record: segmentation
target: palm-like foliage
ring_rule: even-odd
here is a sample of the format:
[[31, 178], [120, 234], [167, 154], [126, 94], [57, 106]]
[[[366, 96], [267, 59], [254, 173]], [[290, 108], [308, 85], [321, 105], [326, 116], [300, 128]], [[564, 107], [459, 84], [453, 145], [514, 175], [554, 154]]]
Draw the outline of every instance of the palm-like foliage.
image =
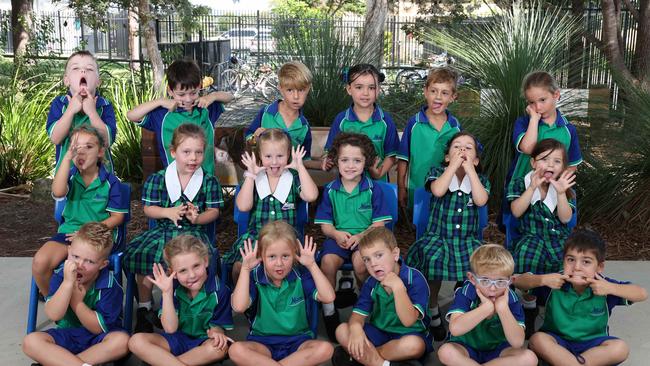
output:
[[[432, 29], [427, 32], [429, 39], [459, 59], [456, 67], [464, 77], [479, 80], [483, 90], [480, 117], [474, 120], [468, 119], [461, 121], [464, 127], [477, 134], [485, 147], [482, 157], [482, 163], [491, 179], [493, 196], [499, 197], [503, 189], [505, 176], [514, 153], [514, 148], [511, 140], [515, 119], [525, 113], [525, 102], [521, 93], [521, 83], [526, 74], [535, 70], [545, 70], [555, 75], [568, 65], [561, 64], [559, 55], [566, 47], [567, 39], [576, 32], [578, 23], [565, 11], [536, 4], [526, 8], [520, 2], [516, 2], [510, 11], [484, 24], [465, 24], [444, 30]], [[497, 203], [498, 199], [491, 202]]]

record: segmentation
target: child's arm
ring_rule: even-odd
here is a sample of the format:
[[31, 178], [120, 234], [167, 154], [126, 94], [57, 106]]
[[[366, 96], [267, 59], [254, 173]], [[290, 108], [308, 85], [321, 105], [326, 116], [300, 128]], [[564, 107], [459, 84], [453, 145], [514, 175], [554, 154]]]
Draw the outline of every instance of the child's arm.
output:
[[449, 322], [449, 332], [454, 336], [462, 336], [473, 329], [482, 321], [487, 318], [492, 316], [495, 312], [494, 303], [490, 300], [482, 295], [478, 289], [476, 292], [481, 300], [481, 304], [476, 308], [470, 311], [463, 313], [452, 313]]
[[419, 319], [421, 315], [417, 308], [416, 309], [408, 294], [406, 287], [403, 282], [397, 274], [393, 272], [388, 272], [381, 283], [384, 288], [390, 288], [393, 294], [395, 303], [395, 309], [401, 323], [406, 327], [410, 327]]
[[61, 160], [59, 167], [55, 174], [54, 178], [52, 182], [52, 193], [53, 197], [58, 198], [62, 198], [66, 196], [68, 192], [68, 184], [69, 174], [73, 164], [73, 160], [76, 155], [76, 138], [71, 141], [71, 142], [69, 147], [64, 156]]
[[464, 169], [467, 176], [469, 176], [471, 187], [471, 191], [473, 203], [477, 206], [483, 206], [487, 203], [489, 196], [487, 189], [483, 185], [475, 169], [474, 163], [468, 160], [463, 160], [462, 165]]
[[244, 180], [236, 197], [236, 204], [239, 210], [246, 213], [252, 209], [254, 202], [254, 196], [255, 178], [264, 168], [257, 165], [255, 154], [246, 152], [242, 156], [242, 163], [247, 169], [244, 173]]
[[214, 221], [218, 218], [220, 212], [218, 208], [208, 208], [202, 213], [198, 214], [198, 208], [190, 202], [187, 203], [188, 207], [187, 214], [186, 216], [191, 223], [199, 225], [205, 225], [210, 223]]
[[207, 335], [212, 341], [212, 346], [218, 349], [223, 350], [227, 348], [228, 342], [234, 343], [234, 340], [226, 336], [224, 329], [218, 326], [213, 326], [207, 330]]
[[234, 95], [230, 93], [221, 91], [216, 91], [203, 96], [197, 99], [197, 106], [201, 108], [206, 108], [213, 103], [217, 101], [224, 103], [229, 103], [234, 99]]
[[[89, 96], [84, 98], [82, 102], [82, 107], [83, 111], [89, 118], [92, 127], [94, 127], [103, 138], [106, 143], [106, 146], [109, 146], [111, 140], [107, 128], [107, 124], [103, 121], [101, 117], [98, 113], [96, 107], [97, 96], [93, 97]], [[110, 105], [112, 118], [114, 118], [114, 112], [112, 111], [112, 107]]]
[[365, 321], [366, 316], [353, 312], [350, 316], [348, 323], [349, 327], [349, 342], [347, 346], [348, 351], [351, 355], [357, 359], [363, 358], [364, 353], [364, 349], [369, 342], [367, 338], [363, 328]]
[[453, 177], [458, 169], [464, 161], [460, 155], [460, 150], [454, 153], [450, 153], [450, 160], [448, 165], [445, 169], [442, 175], [441, 175], [436, 179], [432, 181], [430, 185], [430, 189], [433, 195], [437, 197], [442, 197], [446, 194], [449, 189], [450, 184]]
[[139, 122], [143, 120], [146, 115], [155, 109], [159, 107], [163, 107], [171, 111], [175, 110], [178, 105], [177, 102], [172, 99], [164, 98], [161, 98], [143, 103], [135, 107], [127, 112], [127, 119], [133, 122]]
[[531, 200], [536, 188], [541, 184], [544, 178], [541, 176], [542, 172], [539, 168], [533, 174], [531, 178], [531, 183], [521, 195], [521, 196], [517, 198], [511, 202], [511, 211], [513, 215], [517, 218], [521, 217], [528, 209], [530, 205]]
[[372, 178], [375, 179], [379, 179], [389, 172], [387, 171], [389, 171], [392, 167], [395, 163], [396, 160], [395, 156], [389, 156], [384, 159], [381, 166], [379, 167], [374, 166], [370, 167], [369, 172]]
[[308, 202], [314, 202], [318, 197], [318, 189], [311, 176], [305, 167], [303, 162], [303, 158], [305, 155], [305, 150], [303, 146], [296, 147], [292, 147], [292, 162], [286, 167], [295, 169], [298, 173], [300, 182], [300, 196], [303, 201]]
[[565, 224], [571, 220], [573, 214], [573, 210], [568, 200], [567, 196], [567, 192], [571, 187], [575, 185], [575, 176], [570, 170], [566, 170], [560, 174], [557, 180], [551, 180], [550, 182], [556, 190], [558, 198], [557, 207], [557, 215], [560, 221]]
[[315, 257], [316, 246], [313, 241], [313, 237], [305, 235], [305, 242], [304, 246], [299, 243], [300, 251], [299, 261], [310, 273], [316, 287], [317, 295], [317, 300], [322, 303], [332, 303], [335, 298], [335, 292], [332, 286], [320, 269], [315, 261]]
[[186, 214], [188, 205], [182, 205], [171, 207], [166, 208], [154, 205], [146, 205], [143, 209], [145, 214], [148, 218], [155, 219], [169, 219], [177, 225], [182, 219], [185, 214]]
[[406, 207], [408, 203], [408, 195], [407, 174], [408, 166], [409, 162], [404, 160], [398, 160], [397, 165], [397, 172], [398, 198], [398, 202], [401, 207]]
[[602, 296], [613, 295], [622, 298], [631, 302], [638, 302], [645, 301], [648, 296], [647, 291], [643, 288], [634, 284], [621, 284], [608, 281], [601, 275], [597, 274], [595, 278], [589, 278], [587, 279], [594, 294]]
[[[45, 312], [50, 320], [57, 321], [63, 318], [69, 306], [76, 279], [76, 263], [70, 260], [66, 260], [64, 263], [64, 276], [63, 280], [54, 294], [45, 304]], [[56, 276], [51, 278], [53, 282], [56, 278]]]
[[50, 140], [57, 145], [62, 143], [69, 134], [75, 114], [82, 111], [83, 105], [82, 106], [83, 101], [82, 97], [78, 93], [70, 97], [69, 95], [65, 95], [68, 100], [68, 105], [63, 113], [53, 128], [50, 133]]
[[109, 212], [110, 216], [106, 219], [101, 222], [106, 225], [109, 229], [112, 229], [122, 224], [124, 220], [124, 213], [114, 212]]
[[254, 250], [250, 239], [247, 239], [244, 243], [244, 247], [239, 249], [242, 256], [242, 264], [239, 276], [231, 298], [232, 307], [235, 312], [242, 313], [250, 306], [251, 299], [250, 296], [250, 273], [261, 261], [257, 256], [257, 251], [258, 247], [256, 242]]
[[530, 117], [526, 131], [524, 135], [521, 139], [517, 148], [522, 152], [528, 155], [531, 154], [534, 147], [537, 143], [538, 135], [538, 126], [541, 119], [541, 114], [537, 113], [532, 105], [527, 105], [526, 111], [530, 116]]
[[348, 249], [347, 242], [351, 235], [350, 233], [344, 231], [340, 231], [336, 229], [334, 225], [330, 224], [321, 224], [321, 229], [324, 235], [330, 238], [334, 239], [337, 244], [338, 245], [343, 248]]
[[174, 272], [167, 276], [164, 269], [160, 263], [154, 263], [153, 268], [153, 273], [154, 277], [147, 276], [147, 279], [159, 288], [162, 293], [162, 304], [161, 321], [163, 328], [166, 333], [175, 333], [178, 329], [178, 316], [174, 304], [174, 295], [173, 280], [177, 274]]
[[76, 282], [74, 282], [70, 302], [70, 307], [78, 318], [82, 326], [92, 333], [95, 334], [99, 334], [104, 331], [94, 310], [88, 307], [83, 301], [87, 291], [85, 287]]
[[523, 346], [525, 338], [524, 328], [520, 324], [514, 316], [509, 307], [509, 302], [510, 290], [508, 289], [500, 296], [495, 300], [494, 306], [501, 323], [506, 339], [513, 348], [519, 348]]
[[564, 274], [556, 273], [552, 273], [540, 275], [529, 273], [525, 273], [515, 277], [513, 283], [516, 288], [523, 290], [528, 290], [539, 287], [548, 287], [552, 289], [558, 289], [562, 287], [567, 280], [569, 280], [569, 276]]

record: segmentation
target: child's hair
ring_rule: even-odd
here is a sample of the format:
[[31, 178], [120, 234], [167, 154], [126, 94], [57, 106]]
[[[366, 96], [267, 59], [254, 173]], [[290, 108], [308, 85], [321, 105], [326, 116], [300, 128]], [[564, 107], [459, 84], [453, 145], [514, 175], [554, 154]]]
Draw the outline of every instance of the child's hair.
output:
[[278, 142], [283, 142], [286, 144], [287, 148], [288, 159], [287, 163], [291, 162], [291, 150], [292, 146], [291, 139], [288, 133], [284, 130], [277, 128], [270, 128], [264, 130], [258, 137], [256, 140], [255, 152], [259, 161], [261, 161], [261, 154], [260, 152], [262, 143], [265, 142], [277, 143]]
[[336, 136], [328, 153], [328, 158], [336, 165], [338, 161], [338, 156], [341, 148], [347, 145], [360, 148], [362, 153], [365, 158], [365, 170], [369, 169], [374, 163], [377, 155], [373, 144], [369, 137], [363, 134], [342, 132]]
[[376, 67], [370, 64], [358, 64], [351, 67], [345, 67], [341, 75], [341, 78], [344, 83], [348, 85], [352, 84], [358, 77], [368, 74], [372, 75], [376, 79], [377, 83], [382, 83], [385, 79], [385, 75], [379, 71]]
[[198, 238], [192, 235], [186, 234], [181, 234], [172, 239], [165, 244], [163, 252], [164, 259], [168, 266], [171, 266], [172, 259], [179, 254], [194, 253], [201, 258], [205, 258], [209, 257], [209, 251], [207, 245]]
[[311, 71], [302, 63], [298, 61], [291, 61], [282, 65], [282, 66], [278, 72], [279, 85], [284, 88], [299, 89], [306, 89], [311, 86], [313, 77]]
[[203, 144], [205, 149], [206, 142], [206, 137], [205, 133], [203, 129], [197, 125], [189, 123], [183, 123], [176, 128], [173, 133], [172, 140], [170, 145], [170, 149], [175, 150], [185, 139], [190, 137], [192, 138], [199, 139]]
[[181, 90], [191, 89], [199, 87], [201, 84], [201, 72], [199, 66], [194, 60], [186, 59], [173, 61], [167, 69], [166, 74], [168, 85], [171, 90], [175, 90], [177, 87]]
[[[79, 50], [74, 52], [67, 58], [64, 71], [65, 69], [67, 72], [67, 68], [71, 60], [75, 57], [79, 56], [84, 57], [88, 57], [92, 58], [96, 65], [97, 66], [98, 66], [97, 61], [95, 57], [90, 51], [86, 50]], [[99, 70], [97, 68], [96, 72], [99, 74]]]
[[372, 227], [363, 235], [359, 241], [358, 246], [359, 250], [373, 246], [380, 241], [382, 243], [391, 250], [395, 249], [397, 245], [396, 239], [392, 231], [385, 227]]
[[522, 94], [525, 94], [526, 91], [532, 87], [546, 88], [550, 93], [554, 93], [560, 89], [556, 81], [548, 72], [542, 71], [533, 71], [525, 76], [524, 80], [522, 84]]
[[[105, 148], [106, 146], [106, 142], [104, 138], [98, 131], [96, 128], [90, 125], [86, 125], [84, 124], [74, 128], [70, 134], [70, 138], [71, 137], [79, 133], [84, 133], [93, 136], [97, 139], [98, 144], [101, 148]], [[102, 159], [102, 157], [99, 158]]]
[[580, 253], [587, 252], [593, 252], [596, 256], [596, 258], [600, 264], [605, 261], [606, 253], [606, 243], [598, 233], [592, 230], [586, 229], [578, 229], [571, 233], [565, 242], [564, 247], [565, 256], [569, 250], [575, 250]]
[[299, 243], [296, 236], [296, 229], [284, 221], [278, 220], [276, 221], [271, 221], [264, 225], [260, 231], [257, 244], [258, 246], [257, 254], [258, 258], [262, 258], [267, 247], [272, 244], [284, 240], [288, 244], [293, 247], [294, 253], [294, 257], [298, 257], [300, 250]]
[[[564, 144], [563, 144], [557, 140], [550, 138], [546, 138], [548, 139], [543, 139], [537, 142], [532, 151], [530, 155], [532, 159], [536, 161], [544, 158], [549, 155], [556, 150], [561, 151], [562, 155], [563, 163], [563, 171], [567, 169], [568, 165], [568, 156], [567, 151]], [[573, 199], [575, 195], [572, 189], [567, 189], [566, 194], [569, 199]], [[545, 155], [544, 153], [548, 151]]]
[[98, 222], [88, 222], [80, 227], [72, 240], [76, 242], [81, 242], [91, 246], [98, 252], [100, 253], [104, 259], [107, 258], [110, 253], [113, 246], [113, 241], [112, 232], [104, 223]]
[[497, 272], [505, 274], [508, 276], [512, 275], [514, 271], [514, 260], [510, 252], [501, 245], [497, 244], [484, 244], [477, 248], [470, 256], [470, 262], [471, 270], [476, 274], [490, 272]]
[[430, 84], [435, 83], [450, 83], [452, 86], [452, 91], [456, 94], [458, 74], [452, 69], [447, 67], [437, 68], [431, 70], [428, 75], [425, 84], [426, 89]]
[[[475, 136], [468, 132], [464, 131], [460, 131], [455, 134], [452, 137], [448, 142], [445, 148], [444, 155], [448, 155], [452, 145], [455, 140], [460, 137], [464, 136], [468, 136], [473, 139], [476, 151], [476, 156], [479, 160], [479, 164], [475, 167], [477, 172], [482, 172], [482, 168], [480, 160], [481, 160], [481, 155], [483, 148], [482, 144], [478, 140]], [[443, 166], [448, 166], [448, 162], [442, 161]]]

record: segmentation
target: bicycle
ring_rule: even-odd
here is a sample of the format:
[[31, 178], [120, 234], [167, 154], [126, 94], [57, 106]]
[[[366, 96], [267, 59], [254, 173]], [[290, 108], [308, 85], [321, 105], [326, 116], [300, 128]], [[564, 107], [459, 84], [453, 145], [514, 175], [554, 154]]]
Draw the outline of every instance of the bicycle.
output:
[[278, 89], [278, 81], [277, 76], [269, 65], [260, 65], [257, 69], [253, 69], [249, 64], [242, 64], [237, 58], [233, 56], [230, 61], [232, 66], [221, 73], [220, 78], [221, 84], [225, 90], [233, 93], [236, 98], [241, 96], [249, 92], [254, 94], [260, 93], [265, 99], [272, 99], [277, 95]]
[[423, 87], [430, 71], [428, 70], [450, 66], [455, 63], [455, 59], [447, 54], [447, 52], [442, 52], [444, 53], [431, 55], [428, 59], [423, 62], [424, 66], [407, 66], [401, 67], [396, 76], [396, 84], [401, 86], [405, 89], [409, 91], [415, 90]]

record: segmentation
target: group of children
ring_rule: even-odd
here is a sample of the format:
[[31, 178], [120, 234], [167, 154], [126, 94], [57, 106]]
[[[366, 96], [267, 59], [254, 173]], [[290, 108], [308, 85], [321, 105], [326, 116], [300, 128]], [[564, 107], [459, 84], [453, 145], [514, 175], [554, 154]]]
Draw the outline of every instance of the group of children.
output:
[[[129, 111], [126, 118], [155, 133], [164, 169], [148, 177], [141, 192], [145, 215], [156, 224], [128, 243], [122, 259], [125, 270], [136, 275], [138, 306], [134, 336], [121, 329], [122, 290], [108, 266], [115, 228], [123, 223], [130, 199], [121, 196], [118, 179], [112, 173], [109, 150], [116, 133], [114, 108], [97, 91], [100, 82], [97, 65], [91, 53], [80, 51], [68, 58], [64, 79], [69, 93], [53, 101], [46, 129], [58, 152], [52, 189], [54, 199], [67, 199], [59, 231], [34, 256], [33, 275], [46, 302], [46, 312], [58, 328], [27, 335], [22, 346], [26, 354], [43, 365], [92, 365], [118, 359], [131, 352], [150, 365], [204, 365], [228, 357], [237, 365], [317, 365], [331, 359], [334, 365], [408, 365], [433, 351], [433, 341], [447, 340], [438, 350], [439, 359], [446, 365], [536, 365], [538, 357], [552, 364], [616, 364], [626, 359], [628, 351], [624, 342], [608, 335], [607, 320], [614, 305], [646, 300], [646, 291], [638, 286], [603, 278], [605, 243], [589, 230], [572, 231], [568, 225], [575, 211], [574, 170], [581, 160], [576, 131], [556, 109], [560, 89], [546, 72], [531, 73], [523, 83], [528, 115], [517, 120], [513, 140], [517, 153], [506, 188], [504, 212], [518, 219], [520, 236], [511, 249], [479, 241], [479, 209], [487, 204], [491, 184], [481, 172], [481, 145], [447, 110], [456, 97], [456, 74], [448, 69], [431, 70], [424, 87], [425, 106], [410, 119], [400, 140], [392, 118], [375, 103], [384, 77], [373, 65], [361, 64], [345, 69], [341, 76], [353, 104], [334, 118], [322, 157], [311, 157], [311, 131], [302, 109], [311, 87], [312, 74], [301, 62], [286, 62], [278, 72], [281, 99], [261, 109], [245, 133], [250, 149], [241, 157], [245, 173], [234, 203], [250, 217], [246, 231], [221, 258], [235, 284], [232, 291], [216, 273], [218, 253], [205, 228], [218, 218], [224, 202], [214, 166], [214, 125], [232, 96], [220, 91], [201, 96], [201, 74], [194, 61], [174, 61], [167, 70], [168, 97], [146, 102]], [[398, 201], [402, 207], [412, 207], [414, 190], [422, 187], [432, 193], [427, 229], [402, 258], [393, 233], [385, 227], [393, 219], [376, 180], [385, 180], [392, 166], [397, 166]], [[324, 186], [314, 219], [326, 237], [318, 263], [313, 238], [297, 238], [299, 205], [317, 200], [320, 192], [307, 169], [329, 170], [336, 166], [338, 178]], [[458, 281], [454, 301], [445, 318], [450, 325], [447, 333], [437, 303], [442, 281]], [[233, 328], [232, 310], [246, 315], [251, 327], [245, 341], [231, 339], [224, 332]], [[542, 328], [529, 339], [530, 350], [524, 348], [525, 333], [533, 333], [536, 305], [546, 299], [546, 314]], [[337, 272], [346, 261], [353, 265], [358, 294], [351, 280], [342, 278], [335, 293]], [[327, 335], [340, 346], [316, 339], [315, 320], [319, 315], [320, 302]], [[158, 287], [163, 295], [158, 313], [152, 309], [152, 286]], [[354, 305], [349, 321], [341, 323], [337, 309]], [[522, 291], [523, 305], [514, 289]]]

